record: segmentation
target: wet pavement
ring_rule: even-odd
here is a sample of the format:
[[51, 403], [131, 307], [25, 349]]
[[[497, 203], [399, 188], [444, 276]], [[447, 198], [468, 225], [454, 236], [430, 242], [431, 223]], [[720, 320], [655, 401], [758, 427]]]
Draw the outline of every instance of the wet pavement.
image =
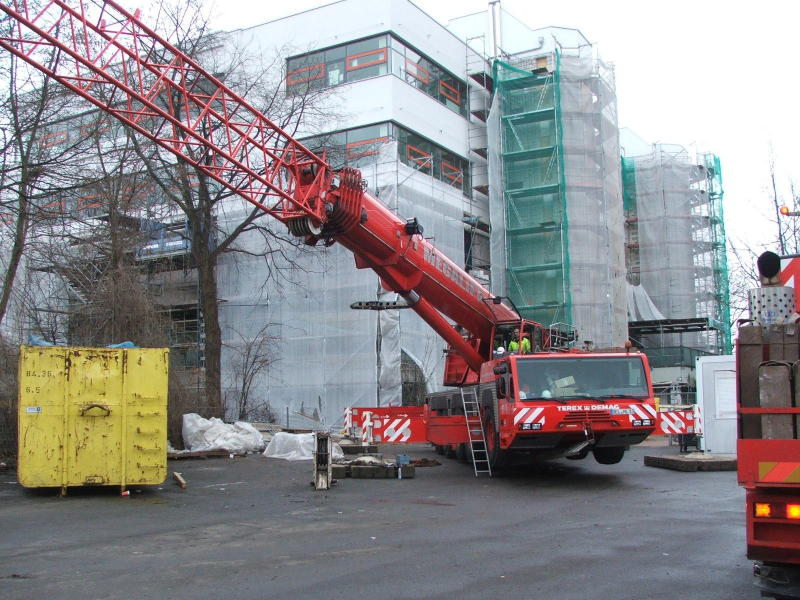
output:
[[169, 471], [180, 471], [189, 484], [184, 491], [170, 477], [163, 485], [132, 490], [130, 496], [120, 496], [118, 489], [75, 489], [62, 499], [50, 491], [27, 491], [16, 484], [14, 471], [0, 472], [0, 598], [118, 599], [405, 598], [673, 599], [677, 597], [722, 600], [757, 599], [749, 561], [745, 558], [744, 493], [737, 485], [735, 472], [677, 472], [643, 466], [644, 454], [677, 453], [677, 448], [650, 441], [629, 451], [620, 465], [600, 466], [590, 457], [582, 461], [559, 461], [509, 472], [500, 477], [475, 479], [470, 466], [439, 457], [426, 445], [385, 449], [443, 461], [442, 467], [417, 468], [415, 479], [342, 480], [330, 491], [313, 490], [310, 462], [290, 462], [253, 455], [244, 458], [170, 461]]

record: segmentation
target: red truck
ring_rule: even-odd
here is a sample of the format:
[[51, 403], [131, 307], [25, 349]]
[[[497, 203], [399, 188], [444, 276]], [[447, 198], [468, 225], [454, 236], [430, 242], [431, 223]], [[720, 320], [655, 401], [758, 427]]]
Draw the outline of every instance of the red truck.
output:
[[782, 286], [778, 277], [779, 264], [777, 255], [765, 259], [763, 254], [758, 262], [764, 287], [750, 292], [752, 320], [739, 326], [736, 352], [738, 422], [739, 439], [737, 443], [738, 475], [739, 483], [745, 488], [747, 556], [754, 561], [754, 574], [762, 595], [777, 598], [800, 598], [800, 440], [798, 434], [800, 423], [800, 325], [797, 321], [793, 290]]
[[[583, 459], [591, 452], [599, 463], [608, 464], [620, 462], [627, 447], [643, 441], [655, 429], [657, 416], [646, 355], [624, 349], [613, 352], [591, 352], [559, 351], [553, 347], [530, 354], [514, 354], [487, 360], [480, 370], [479, 381], [474, 384], [429, 395], [426, 402], [425, 418], [428, 439], [441, 452], [451, 452], [474, 459], [477, 470], [502, 467], [512, 462], [557, 458]], [[474, 434], [475, 428], [464, 427], [465, 417], [482, 426], [483, 438]]]
[[[0, 3], [14, 26], [0, 38], [0, 45], [209, 177], [285, 224], [290, 232], [310, 245], [340, 243], [354, 254], [356, 267], [374, 270], [385, 289], [396, 292], [405, 300], [401, 303], [355, 302], [355, 309], [412, 309], [443, 338], [448, 345], [444, 383], [453, 389], [430, 396], [425, 410], [428, 439], [437, 446], [470, 451], [477, 473], [502, 464], [515, 456], [583, 458], [591, 451], [600, 463], [617, 463], [628, 446], [642, 441], [656, 428], [654, 401], [646, 356], [629, 351], [601, 354], [570, 350], [568, 336], [521, 318], [515, 309], [490, 292], [422, 236], [422, 227], [414, 218], [403, 220], [367, 192], [360, 172], [354, 168], [332, 169], [325, 157], [314, 154], [197, 63], [112, 0], [35, 3], [13, 0]], [[529, 337], [526, 345], [510, 338], [516, 328]], [[529, 354], [499, 353], [514, 343]], [[48, 60], [50, 51], [58, 50], [61, 59], [54, 64]]]

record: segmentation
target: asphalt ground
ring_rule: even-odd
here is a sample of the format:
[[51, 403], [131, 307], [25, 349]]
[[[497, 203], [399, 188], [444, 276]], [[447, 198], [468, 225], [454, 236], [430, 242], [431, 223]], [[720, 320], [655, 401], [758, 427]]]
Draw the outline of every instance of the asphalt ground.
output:
[[402, 453], [443, 460], [442, 466], [417, 469], [415, 479], [389, 480], [343, 479], [329, 492], [312, 489], [310, 462], [290, 462], [253, 455], [244, 458], [170, 461], [169, 469], [182, 472], [189, 485], [183, 490], [170, 478], [163, 485], [132, 490], [130, 496], [120, 496], [118, 488], [77, 488], [61, 499], [51, 490], [24, 490], [17, 484], [14, 471], [0, 472], [0, 597], [4, 599], [284, 599], [502, 598], [509, 599], [759, 599], [745, 551], [744, 496], [733, 472], [679, 472], [643, 466], [644, 454], [677, 453], [677, 448], [648, 442], [631, 450], [619, 465], [603, 466], [592, 460], [555, 462], [509, 472], [499, 477], [475, 479], [470, 466], [439, 457], [426, 445], [399, 448]]

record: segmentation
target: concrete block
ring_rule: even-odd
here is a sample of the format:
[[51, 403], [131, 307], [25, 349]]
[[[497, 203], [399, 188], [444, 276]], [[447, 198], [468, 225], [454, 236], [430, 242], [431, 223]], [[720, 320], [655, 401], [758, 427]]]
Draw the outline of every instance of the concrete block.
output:
[[373, 467], [369, 466], [353, 465], [351, 468], [351, 477], [355, 479], [373, 479], [375, 472]]
[[763, 340], [762, 335], [762, 327], [757, 325], [744, 325], [738, 329], [739, 339], [739, 345], [761, 345]]
[[737, 466], [736, 459], [726, 457], [703, 454], [699, 454], [694, 456], [690, 455], [684, 456], [644, 456], [644, 462], [645, 466], [654, 467], [686, 472], [707, 471], [731, 471], [736, 470]]
[[402, 473], [397, 475], [397, 478], [410, 479], [415, 477], [415, 466], [404, 466], [398, 468]]
[[680, 471], [692, 472], [697, 471], [697, 461], [692, 461], [680, 460], [680, 457], [670, 456], [652, 456], [646, 455], [644, 458], [644, 466], [663, 468]]
[[345, 455], [350, 455], [373, 454], [377, 453], [378, 449], [377, 445], [367, 445], [354, 444], [350, 445], [341, 445], [342, 450]]
[[[792, 407], [791, 365], [780, 365], [762, 365], [759, 369], [759, 394], [760, 406], [763, 408]], [[793, 419], [791, 415], [762, 415], [761, 420], [762, 435], [763, 439], [788, 439], [794, 437]]]

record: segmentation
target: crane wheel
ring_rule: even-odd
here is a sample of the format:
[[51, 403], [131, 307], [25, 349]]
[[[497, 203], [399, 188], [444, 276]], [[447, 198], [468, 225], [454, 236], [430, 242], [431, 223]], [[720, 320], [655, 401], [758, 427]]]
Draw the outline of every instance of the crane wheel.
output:
[[456, 459], [460, 462], [467, 464], [470, 451], [465, 443], [460, 443], [456, 449]]
[[624, 447], [602, 447], [593, 449], [592, 451], [595, 459], [598, 463], [607, 465], [619, 463], [623, 458], [626, 448]]
[[486, 440], [486, 446], [488, 459], [492, 469], [500, 470], [507, 467], [509, 463], [509, 452], [501, 449], [500, 444], [499, 433], [496, 431], [492, 417], [490, 417], [486, 420], [484, 433]]

